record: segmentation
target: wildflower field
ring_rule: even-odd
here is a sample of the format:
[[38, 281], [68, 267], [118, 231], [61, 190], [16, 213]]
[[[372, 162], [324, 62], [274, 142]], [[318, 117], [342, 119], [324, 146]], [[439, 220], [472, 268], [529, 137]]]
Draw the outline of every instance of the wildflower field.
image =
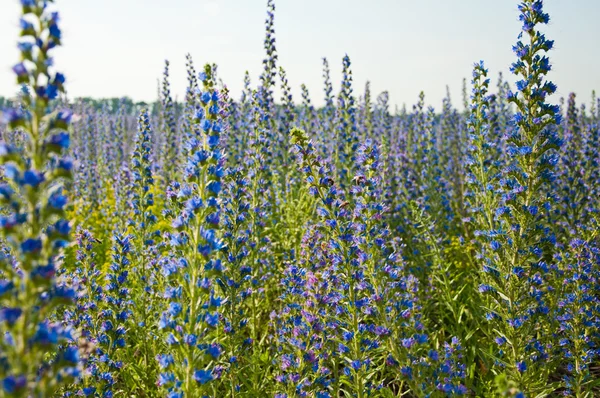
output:
[[[275, 3], [268, 0], [263, 73], [253, 79], [246, 73], [242, 98], [233, 98], [214, 63], [199, 67], [187, 56], [188, 84], [184, 101], [176, 102], [171, 92], [169, 62], [165, 66], [158, 102], [145, 106], [128, 101], [72, 100], [65, 95], [68, 82], [52, 54], [61, 41], [58, 0], [20, 0], [22, 11], [15, 72], [19, 97], [2, 101], [0, 203], [0, 397], [318, 397], [600, 397], [600, 111], [595, 94], [554, 100], [550, 57], [554, 42], [542, 33], [549, 19], [541, 0], [516, 1], [522, 24], [513, 47], [515, 87], [488, 71], [482, 60], [475, 63], [460, 107], [445, 98], [442, 109], [427, 108], [423, 92], [412, 109], [390, 112], [389, 93], [371, 94], [369, 85], [359, 90], [353, 83], [351, 59], [323, 60], [324, 94], [310, 93], [302, 84], [302, 98], [292, 98], [290, 84], [278, 61], [274, 26]], [[336, 91], [329, 75], [332, 65], [343, 70], [343, 80]], [[312, 106], [313, 95], [326, 98], [324, 107]]]

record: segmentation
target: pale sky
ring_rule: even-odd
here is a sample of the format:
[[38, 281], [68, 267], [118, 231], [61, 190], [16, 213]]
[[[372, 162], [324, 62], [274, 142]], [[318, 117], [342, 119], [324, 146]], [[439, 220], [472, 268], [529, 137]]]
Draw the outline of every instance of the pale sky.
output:
[[[517, 1], [507, 0], [276, 0], [275, 24], [279, 64], [286, 69], [295, 102], [300, 103], [300, 84], [307, 84], [314, 103], [322, 105], [323, 91], [321, 58], [325, 56], [330, 62], [335, 93], [339, 88], [342, 58], [346, 52], [351, 58], [357, 96], [363, 92], [365, 82], [370, 79], [373, 95], [388, 89], [392, 104], [409, 106], [417, 101], [418, 93], [423, 89], [427, 101], [439, 110], [446, 86], [450, 86], [454, 106], [461, 106], [462, 77], [470, 78], [473, 63], [483, 58], [495, 83], [499, 70], [509, 77], [508, 67], [515, 58], [511, 50], [519, 31]], [[150, 101], [156, 98], [157, 77], [161, 79], [164, 59], [170, 59], [172, 92], [181, 99], [186, 88], [185, 55], [190, 51], [198, 70], [206, 61], [219, 64], [219, 74], [237, 99], [240, 95], [245, 71], [249, 70], [255, 87], [262, 68], [266, 0], [55, 0], [61, 14], [64, 46], [55, 52], [55, 66], [67, 75], [67, 86], [70, 96], [116, 97], [128, 96], [137, 101]], [[589, 103], [592, 89], [600, 90], [600, 0], [547, 0], [545, 7], [551, 18], [550, 24], [543, 28], [548, 38], [555, 40], [556, 49], [550, 53], [553, 70], [549, 76], [559, 86], [553, 102], [573, 91], [578, 92], [578, 99]], [[19, 0], [0, 0], [0, 95], [12, 96], [17, 88], [11, 68], [19, 59], [16, 48], [19, 14]]]

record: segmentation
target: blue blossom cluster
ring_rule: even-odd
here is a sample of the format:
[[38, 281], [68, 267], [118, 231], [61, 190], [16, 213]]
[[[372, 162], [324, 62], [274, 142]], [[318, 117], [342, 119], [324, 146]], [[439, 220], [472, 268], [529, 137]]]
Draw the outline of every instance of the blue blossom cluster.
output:
[[207, 64], [199, 76], [204, 88], [197, 94], [201, 105], [196, 115], [196, 121], [202, 128], [203, 136], [191, 138], [188, 143], [189, 156], [184, 171], [185, 183], [181, 184], [172, 200], [177, 211], [174, 215], [170, 240], [172, 254], [162, 266], [162, 273], [166, 281], [164, 296], [168, 301], [168, 305], [160, 316], [158, 327], [164, 336], [164, 341], [170, 352], [157, 356], [161, 372], [157, 383], [168, 392], [169, 396], [197, 396], [211, 390], [210, 384], [221, 377], [223, 365], [216, 365], [220, 359], [223, 349], [220, 343], [209, 343], [215, 334], [224, 331], [220, 312], [223, 302], [216, 285], [216, 280], [223, 272], [224, 266], [219, 254], [224, 246], [219, 229], [221, 214], [221, 201], [219, 197], [222, 188], [221, 180], [224, 175], [223, 160], [219, 143], [220, 135], [223, 130], [223, 116], [220, 111], [220, 93], [215, 90], [211, 66]]
[[[12, 68], [23, 88], [20, 105], [4, 110], [4, 119], [9, 129], [18, 129], [24, 133], [23, 148], [16, 147], [7, 142], [0, 143], [0, 162], [4, 171], [0, 188], [3, 213], [0, 219], [0, 229], [3, 245], [13, 255], [4, 257], [0, 264], [0, 332], [3, 336], [0, 351], [0, 374], [2, 396], [50, 396], [61, 386], [81, 377], [78, 348], [70, 344], [74, 339], [69, 329], [50, 319], [56, 310], [72, 303], [75, 298], [75, 290], [56, 276], [62, 262], [62, 250], [69, 244], [71, 225], [67, 216], [68, 194], [62, 185], [72, 177], [73, 163], [66, 155], [70, 142], [69, 129], [72, 113], [69, 109], [53, 109], [54, 100], [64, 91], [65, 75], [52, 70], [51, 50], [60, 45], [61, 33], [58, 13], [51, 10], [51, 1], [21, 1], [23, 15], [20, 23], [21, 39], [18, 46], [22, 60]], [[66, 348], [60, 349], [60, 344], [69, 344]]]
[[[81, 391], [84, 396], [92, 396], [111, 397], [128, 388], [123, 383], [122, 372], [124, 365], [124, 357], [123, 353], [127, 343], [127, 330], [129, 326], [128, 321], [132, 312], [132, 303], [129, 297], [129, 271], [131, 247], [130, 237], [116, 234], [114, 240], [112, 260], [107, 277], [106, 283], [101, 294], [101, 301], [97, 302], [97, 307], [89, 308], [88, 318], [94, 318], [86, 337], [89, 342], [95, 346], [87, 362], [87, 369], [91, 380], [87, 381]], [[97, 287], [95, 291], [101, 291], [102, 287]]]
[[[171, 164], [176, 163], [178, 155], [177, 129], [175, 116], [174, 105], [171, 95], [169, 79], [169, 61], [166, 59], [163, 77], [162, 90], [162, 106], [165, 117], [163, 121], [164, 126], [162, 128], [166, 135], [160, 140], [155, 140], [163, 143], [164, 148], [157, 148], [160, 152], [164, 152], [164, 156], [159, 158]], [[165, 173], [164, 178], [167, 182], [172, 180], [173, 178], [172, 172], [176, 171], [176, 168], [172, 167], [166, 167], [163, 163], [160, 167]], [[193, 85], [193, 80], [189, 83]]]

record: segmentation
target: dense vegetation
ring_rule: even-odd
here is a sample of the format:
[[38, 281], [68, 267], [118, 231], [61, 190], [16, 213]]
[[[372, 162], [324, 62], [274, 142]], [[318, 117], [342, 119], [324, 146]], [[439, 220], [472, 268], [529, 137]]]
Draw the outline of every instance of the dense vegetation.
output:
[[[14, 68], [21, 90], [17, 99], [3, 103], [0, 192], [2, 245], [0, 275], [0, 397], [84, 396], [89, 397], [441, 397], [461, 395], [487, 397], [599, 396], [600, 253], [599, 244], [600, 166], [599, 103], [593, 94], [589, 111], [573, 94], [556, 106], [548, 100], [557, 88], [546, 76], [552, 70], [547, 54], [554, 45], [539, 29], [549, 21], [541, 0], [525, 0], [518, 5], [523, 26], [514, 48], [515, 91], [500, 77], [494, 90], [483, 62], [474, 64], [470, 93], [458, 110], [447, 96], [440, 112], [426, 106], [423, 93], [411, 111], [390, 112], [387, 91], [373, 97], [368, 84], [357, 99], [348, 55], [342, 60], [343, 80], [335, 96], [328, 61], [323, 59], [325, 106], [316, 109], [304, 84], [300, 103], [294, 103], [284, 69], [278, 64], [274, 26], [274, 2], [268, 0], [264, 69], [254, 87], [247, 73], [242, 98], [234, 100], [210, 63], [198, 71], [188, 55], [186, 101], [176, 104], [171, 95], [167, 61], [159, 101], [150, 108], [125, 100], [66, 100], [64, 75], [54, 71], [51, 53], [62, 39], [53, 0], [22, 0], [20, 59]], [[280, 87], [281, 99], [274, 98], [274, 86]]]

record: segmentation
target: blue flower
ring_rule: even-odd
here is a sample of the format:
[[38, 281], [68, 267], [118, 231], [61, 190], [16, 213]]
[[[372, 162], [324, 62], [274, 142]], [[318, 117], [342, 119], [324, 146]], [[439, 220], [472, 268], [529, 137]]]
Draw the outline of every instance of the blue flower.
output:
[[61, 192], [55, 192], [49, 197], [48, 202], [49, 206], [57, 210], [62, 210], [67, 203], [68, 201], [67, 197], [61, 194]]
[[481, 293], [494, 292], [496, 289], [493, 287], [489, 285], [485, 284], [481, 284], [479, 287], [479, 292]]
[[158, 385], [160, 386], [167, 385], [175, 381], [175, 375], [172, 373], [160, 373], [159, 376], [158, 381]]
[[21, 308], [14, 308], [7, 307], [0, 309], [0, 322], [7, 322], [10, 326], [14, 325], [17, 320], [18, 320], [22, 313], [23, 312]]
[[197, 342], [197, 336], [193, 334], [187, 334], [184, 338], [184, 343], [190, 346], [195, 346]]
[[432, 350], [429, 351], [428, 355], [430, 359], [434, 361], [438, 361], [439, 359], [439, 353], [437, 351], [432, 349]]
[[201, 369], [203, 370], [197, 370], [194, 374], [194, 380], [198, 382], [200, 385], [205, 384], [213, 380], [213, 375], [211, 371], [209, 370]]
[[208, 325], [212, 327], [216, 327], [218, 325], [219, 317], [218, 313], [207, 313], [205, 317], [205, 321]]
[[42, 243], [41, 239], [28, 238], [22, 243], [21, 244], [21, 251], [26, 254], [31, 253], [36, 253], [42, 250]]
[[0, 280], [0, 296], [4, 295], [5, 293], [9, 292], [14, 288], [14, 284], [12, 281], [8, 280]]
[[159, 365], [161, 368], [162, 369], [168, 368], [170, 365], [174, 363], [174, 359], [172, 355], [170, 354], [167, 354], [163, 355], [159, 355], [158, 358]]
[[207, 353], [211, 356], [216, 359], [221, 355], [221, 348], [216, 344], [211, 344], [206, 350]]
[[49, 31], [50, 35], [52, 38], [60, 40], [61, 36], [61, 31], [57, 24], [52, 24], [51, 26], [50, 24]]
[[207, 103], [210, 101], [211, 101], [211, 95], [210, 93], [205, 91], [205, 92], [202, 93], [200, 97], [202, 102], [206, 104]]
[[171, 316], [174, 317], [175, 317], [180, 314], [181, 310], [182, 310], [182, 306], [180, 303], [176, 302], [171, 302], [170, 304], [169, 302], [169, 307], [168, 311]]
[[56, 146], [64, 149], [69, 148], [70, 142], [70, 137], [68, 133], [62, 132], [61, 133], [55, 134], [51, 136], [48, 142], [48, 145]]
[[34, 188], [40, 185], [45, 179], [43, 173], [39, 172], [35, 170], [26, 170], [23, 176], [23, 180], [22, 184], [24, 185], [28, 185]]
[[65, 83], [66, 79], [64, 75], [61, 73], [57, 73], [55, 74], [54, 83], [56, 85], [61, 86]]
[[2, 381], [4, 391], [9, 394], [13, 394], [18, 392], [24, 388], [25, 388], [27, 381], [26, 377], [22, 375], [16, 376], [11, 375], [3, 379], [3, 383]]

